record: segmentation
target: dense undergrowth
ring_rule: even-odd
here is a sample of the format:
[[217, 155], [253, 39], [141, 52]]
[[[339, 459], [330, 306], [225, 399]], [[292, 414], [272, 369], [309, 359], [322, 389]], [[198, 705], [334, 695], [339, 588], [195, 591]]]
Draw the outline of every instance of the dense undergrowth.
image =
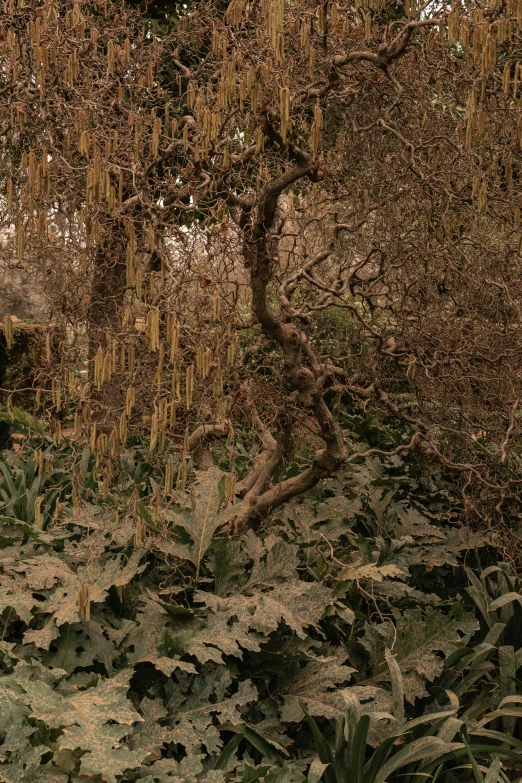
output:
[[[158, 783], [208, 781], [343, 783], [405, 783], [514, 780], [522, 776], [522, 682], [516, 677], [522, 664], [522, 583], [507, 564], [495, 561], [494, 540], [461, 525], [450, 483], [416, 456], [373, 457], [354, 464], [317, 490], [287, 506], [257, 531], [235, 539], [221, 530], [231, 510], [224, 499], [225, 465], [194, 474], [186, 495], [164, 499], [161, 457], [152, 459], [138, 443], [125, 451], [111, 477], [99, 473], [89, 449], [64, 441], [58, 446], [27, 419], [18, 423], [28, 436], [21, 452], [4, 451], [0, 469], [0, 609], [2, 616], [0, 699], [0, 781], [90, 781]], [[351, 432], [368, 439], [392, 437], [366, 419], [352, 420]]]

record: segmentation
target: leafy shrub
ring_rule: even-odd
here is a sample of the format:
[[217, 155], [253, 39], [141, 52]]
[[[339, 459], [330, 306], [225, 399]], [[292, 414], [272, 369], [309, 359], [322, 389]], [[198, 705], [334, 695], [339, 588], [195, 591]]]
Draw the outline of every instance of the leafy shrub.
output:
[[441, 478], [397, 457], [363, 460], [313, 494], [284, 508], [264, 531], [236, 539], [222, 532], [232, 510], [223, 496], [223, 473], [217, 467], [198, 474], [190, 492], [167, 504], [158, 495], [158, 467], [136, 452], [127, 454], [109, 489], [96, 474], [96, 462], [88, 450], [76, 452], [38, 440], [39, 453], [21, 453], [0, 465], [2, 573], [0, 600], [2, 623], [0, 695], [1, 779], [8, 781], [92, 781], [162, 783], [169, 781], [286, 781], [383, 783], [387, 780], [511, 780], [522, 767], [522, 742], [515, 736], [522, 708], [517, 673], [522, 663], [522, 584], [504, 563], [476, 571], [462, 568], [462, 558], [479, 549], [487, 556], [488, 536], [459, 527], [449, 489]]

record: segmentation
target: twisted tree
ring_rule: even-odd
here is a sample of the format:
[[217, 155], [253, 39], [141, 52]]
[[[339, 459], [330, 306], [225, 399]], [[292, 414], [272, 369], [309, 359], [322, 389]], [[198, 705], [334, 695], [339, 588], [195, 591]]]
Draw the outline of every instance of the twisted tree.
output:
[[[259, 524], [271, 511], [360, 457], [346, 429], [346, 414], [355, 406], [371, 407], [408, 425], [407, 436], [391, 450], [422, 448], [464, 476], [464, 496], [474, 504], [494, 492], [498, 511], [515, 497], [519, 479], [519, 404], [521, 399], [520, 282], [520, 139], [521, 14], [517, 3], [397, 4], [365, 0], [355, 6], [302, 0], [194, 4], [162, 28], [119, 2], [56, 0], [28, 4], [7, 0], [0, 26], [0, 106], [3, 260], [40, 268], [49, 298], [50, 328], [37, 394], [60, 440], [63, 416], [74, 413], [75, 437], [89, 441], [103, 471], [116, 459], [131, 434], [150, 427], [150, 449], [166, 460], [165, 500], [185, 491], [187, 466], [210, 437], [226, 438], [233, 464], [235, 423], [247, 423], [258, 436], [259, 448], [250, 471], [227, 484], [237, 530]], [[300, 474], [285, 478], [282, 469], [297, 430], [306, 427], [321, 445]], [[13, 324], [6, 317], [4, 332], [8, 344]]]

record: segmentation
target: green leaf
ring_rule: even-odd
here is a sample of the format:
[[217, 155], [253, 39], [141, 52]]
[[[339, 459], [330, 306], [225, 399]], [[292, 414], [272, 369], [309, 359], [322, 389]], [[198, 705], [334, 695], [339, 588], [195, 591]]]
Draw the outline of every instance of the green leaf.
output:
[[204, 592], [196, 593], [195, 599], [202, 602], [217, 616], [227, 616], [227, 623], [231, 618], [236, 617], [251, 628], [265, 635], [277, 630], [280, 623], [284, 622], [301, 638], [305, 638], [305, 628], [317, 625], [327, 607], [331, 602], [331, 591], [318, 583], [301, 581], [296, 578], [267, 590], [258, 590], [252, 596], [238, 595], [223, 599]]
[[309, 714], [315, 716], [321, 716], [331, 719], [345, 714], [346, 708], [339, 685], [345, 684], [350, 680], [355, 669], [346, 665], [342, 662], [344, 655], [337, 658], [331, 657], [307, 662], [303, 667], [296, 667], [288, 681], [281, 686], [281, 694], [285, 700], [281, 712], [282, 721], [293, 722], [301, 721], [303, 716], [303, 704]]
[[0, 612], [3, 612], [7, 608], [12, 610], [14, 614], [27, 624], [29, 624], [33, 618], [32, 610], [39, 605], [39, 601], [18, 581], [13, 578], [9, 583], [6, 578], [4, 585], [0, 586]]
[[164, 744], [168, 742], [169, 733], [170, 729], [166, 723], [166, 719], [169, 711], [164, 707], [161, 699], [153, 699], [146, 697], [140, 702], [139, 709], [144, 721], [135, 726], [132, 734], [127, 740], [130, 750], [137, 752], [145, 751], [148, 762], [161, 758]]
[[[514, 680], [516, 672], [516, 668], [514, 650], [514, 646], [500, 646], [498, 649], [500, 678], [500, 695], [503, 700], [509, 696], [515, 695], [516, 687]], [[502, 722], [503, 724], [503, 731], [509, 735], [514, 735], [516, 724], [516, 717], [504, 717]]]
[[319, 783], [320, 780], [328, 767], [328, 763], [323, 763], [319, 758], [315, 758], [312, 762], [309, 769], [307, 777], [308, 783]]
[[198, 577], [203, 560], [212, 542], [214, 535], [219, 528], [231, 518], [231, 507], [225, 510], [221, 510], [222, 501], [219, 490], [219, 485], [224, 474], [219, 468], [215, 467], [198, 473], [195, 485], [195, 507], [193, 511], [184, 510], [178, 513], [172, 512], [169, 517], [171, 523], [184, 529], [191, 539], [191, 544], [177, 543], [173, 541], [164, 542], [164, 551], [181, 558], [189, 560], [196, 566], [196, 576]]
[[28, 714], [28, 701], [26, 696], [25, 687], [33, 685], [35, 680], [44, 687], [53, 690], [49, 687], [66, 674], [62, 669], [48, 670], [37, 661], [33, 659], [30, 663], [24, 660], [18, 660], [12, 674], [0, 676], [0, 734], [6, 731], [11, 727], [18, 728], [22, 725]]
[[[464, 643], [465, 635], [474, 633], [480, 627], [474, 616], [463, 611], [460, 605], [456, 604], [450, 613], [446, 614], [439, 610], [428, 607], [425, 612], [419, 609], [405, 611], [397, 622], [395, 643], [393, 647], [393, 653], [402, 673], [406, 699], [412, 703], [417, 697], [425, 695], [425, 680], [433, 681], [444, 669], [444, 660], [440, 654], [447, 656]], [[381, 681], [389, 677], [383, 661], [386, 641], [393, 643], [395, 631], [390, 624], [383, 623], [379, 626], [368, 626], [361, 641], [370, 654], [370, 662], [375, 673], [373, 677], [360, 683], [365, 684]]]
[[295, 578], [297, 574], [298, 558], [298, 550], [297, 546], [278, 540], [269, 550], [263, 559], [263, 546], [250, 530], [250, 535], [247, 540], [249, 554], [254, 561], [249, 580], [244, 589], [245, 592], [251, 592], [261, 588], [281, 583], [283, 580]]
[[449, 750], [449, 744], [436, 737], [422, 737], [409, 743], [397, 752], [381, 766], [375, 777], [375, 783], [384, 783], [390, 775], [398, 769], [417, 761], [439, 754], [441, 755]]
[[334, 758], [329, 744], [322, 734], [315, 720], [304, 710], [305, 714], [305, 718], [311, 730], [313, 739], [321, 762], [324, 766], [324, 775], [326, 783], [336, 783], [335, 768]]
[[215, 581], [215, 594], [223, 597], [236, 591], [241, 581], [244, 581], [245, 566], [247, 561], [247, 556], [241, 546], [241, 542], [236, 540], [228, 541], [221, 539], [217, 539], [213, 547], [211, 568]]
[[474, 777], [475, 783], [483, 783], [483, 777], [474, 755], [471, 750], [467, 741], [465, 726], [461, 731], [461, 738], [464, 745], [470, 762]]
[[34, 644], [38, 649], [48, 650], [52, 642], [60, 636], [60, 632], [55, 624], [53, 619], [47, 621], [43, 627], [39, 629], [35, 629], [31, 628], [23, 634], [24, 644]]
[[21, 684], [25, 693], [24, 700], [30, 708], [30, 717], [43, 722], [51, 728], [61, 728], [62, 732], [58, 739], [59, 750], [81, 750], [80, 775], [98, 775], [108, 783], [116, 783], [117, 777], [127, 770], [138, 767], [146, 754], [139, 754], [121, 745], [123, 738], [131, 733], [134, 724], [143, 720], [127, 699], [128, 682], [132, 672], [125, 670], [112, 679], [101, 679], [97, 686], [63, 696], [45, 683], [23, 680]]
[[492, 762], [490, 767], [484, 778], [484, 783], [497, 783], [500, 777], [501, 765], [501, 759], [495, 758]]
[[0, 678], [0, 732], [5, 733], [10, 727], [22, 725], [28, 713], [23, 697], [23, 692], [16, 682], [9, 678]]
[[390, 677], [392, 689], [393, 709], [393, 715], [401, 724], [404, 720], [404, 683], [400, 667], [388, 648], [386, 648], [385, 653], [386, 660], [390, 673]]
[[353, 736], [350, 769], [349, 779], [350, 783], [363, 783], [363, 770], [365, 759], [368, 732], [370, 725], [370, 715], [363, 715], [357, 723]]
[[256, 731], [252, 728], [245, 725], [238, 729], [248, 742], [262, 754], [263, 758], [270, 760], [278, 765], [283, 765], [283, 758], [278, 754], [270, 743]]
[[509, 592], [502, 595], [496, 599], [491, 602], [488, 607], [489, 612], [495, 611], [500, 608], [514, 602], [519, 602], [522, 606], [522, 594], [514, 592]]
[[238, 733], [230, 740], [220, 754], [217, 760], [214, 768], [216, 769], [227, 770], [230, 764], [232, 758], [243, 737], [241, 733]]
[[[141, 554], [134, 551], [128, 560], [121, 555], [96, 558], [87, 565], [79, 567], [76, 572], [61, 558], [44, 553], [21, 561], [14, 566], [5, 566], [4, 586], [0, 590], [0, 611], [6, 607], [12, 607], [24, 622], [30, 623], [34, 614], [32, 610], [36, 607], [38, 615], [46, 613], [52, 615], [57, 626], [79, 621], [78, 596], [81, 587], [85, 584], [89, 585], [91, 603], [103, 603], [111, 586], [124, 586], [137, 574], [144, 570], [145, 564], [140, 564]], [[34, 593], [46, 591], [47, 597], [44, 601], [33, 598]]]
[[[181, 744], [192, 753], [202, 745], [206, 747], [208, 752], [214, 752], [220, 748], [222, 744], [214, 723], [225, 724], [235, 727], [244, 724], [244, 718], [238, 709], [258, 699], [258, 691], [250, 681], [240, 682], [236, 687], [229, 672], [223, 666], [191, 680], [190, 695], [180, 699], [179, 688], [174, 682], [169, 683], [169, 689], [172, 693], [172, 701], [175, 706], [175, 724], [169, 734], [169, 741]], [[179, 679], [183, 675], [177, 675]]]

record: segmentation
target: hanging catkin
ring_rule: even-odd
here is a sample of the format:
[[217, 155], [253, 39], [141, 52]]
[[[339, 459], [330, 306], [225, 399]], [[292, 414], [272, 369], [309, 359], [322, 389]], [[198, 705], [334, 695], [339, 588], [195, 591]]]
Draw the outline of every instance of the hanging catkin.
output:
[[454, 43], [458, 41], [459, 35], [459, 15], [457, 10], [453, 9], [448, 15], [448, 25], [447, 30], [448, 40], [450, 43]]
[[120, 416], [119, 425], [119, 436], [121, 444], [125, 446], [127, 440], [128, 428], [128, 422], [127, 415], [124, 411]]
[[11, 349], [14, 339], [14, 329], [12, 317], [7, 313], [4, 318], [4, 334], [6, 342], [7, 348]]
[[167, 341], [170, 346], [170, 362], [174, 363], [178, 352], [180, 332], [173, 313], [169, 313], [167, 317]]
[[152, 352], [156, 352], [159, 347], [159, 309], [154, 309], [148, 311], [147, 318], [147, 332], [149, 343], [149, 350]]
[[154, 411], [151, 418], [151, 428], [150, 435], [149, 450], [151, 453], [155, 450], [158, 440], [158, 410], [156, 406], [154, 406]]
[[232, 0], [227, 9], [225, 17], [228, 24], [233, 27], [238, 27], [241, 23], [242, 18], [243, 14], [244, 4], [244, 0]]
[[126, 285], [129, 287], [133, 287], [135, 282], [134, 265], [134, 256], [132, 247], [131, 243], [128, 242], [126, 252]]
[[225, 499], [234, 504], [235, 500], [235, 493], [237, 478], [234, 474], [227, 474], [225, 480]]
[[146, 529], [145, 525], [145, 521], [139, 511], [137, 511], [136, 516], [135, 523], [134, 546], [135, 549], [140, 549], [143, 544]]
[[186, 407], [189, 411], [192, 404], [193, 393], [194, 389], [194, 365], [192, 364], [186, 368], [186, 376], [185, 381], [186, 385], [185, 389], [186, 397]]
[[213, 295], [212, 300], [212, 317], [215, 322], [219, 321], [221, 313], [221, 298], [219, 292], [216, 290]]
[[165, 351], [163, 342], [161, 342], [159, 347], [158, 356], [158, 361], [156, 369], [155, 378], [157, 389], [160, 393], [163, 377], [164, 355]]
[[371, 36], [371, 29], [372, 19], [370, 11], [367, 11], [365, 15], [365, 41], [369, 43]]
[[180, 494], [184, 494], [186, 487], [186, 462], [184, 456], [180, 462], [178, 470], [177, 480], [176, 485], [176, 492]]
[[318, 146], [320, 138], [320, 132], [323, 126], [323, 115], [321, 107], [317, 104], [314, 111], [314, 118], [312, 123], [311, 132], [310, 142], [314, 158], [318, 157], [317, 156]]
[[510, 91], [510, 74], [511, 70], [510, 63], [506, 61], [503, 71], [502, 83], [504, 95], [508, 98]]
[[90, 590], [88, 584], [83, 584], [79, 590], [78, 597], [78, 612], [81, 620], [83, 620], [87, 622], [90, 621]]
[[486, 183], [484, 180], [479, 190], [478, 201], [478, 210], [480, 214], [484, 213], [486, 209], [487, 203], [487, 188]]
[[280, 91], [280, 107], [281, 129], [281, 135], [283, 142], [286, 142], [286, 138], [288, 130], [288, 126], [290, 117], [290, 93], [288, 87], [283, 87]]
[[172, 494], [173, 484], [173, 459], [172, 454], [169, 454], [166, 463], [165, 470], [164, 498]]

